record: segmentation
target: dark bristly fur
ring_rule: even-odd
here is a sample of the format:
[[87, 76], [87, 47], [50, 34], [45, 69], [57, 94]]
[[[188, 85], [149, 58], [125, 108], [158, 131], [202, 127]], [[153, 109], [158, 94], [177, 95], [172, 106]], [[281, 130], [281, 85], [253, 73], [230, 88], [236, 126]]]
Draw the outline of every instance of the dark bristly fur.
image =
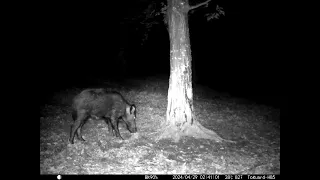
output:
[[71, 128], [69, 141], [72, 145], [74, 142], [74, 137], [76, 133], [78, 138], [78, 139], [84, 141], [81, 134], [81, 128], [89, 118], [98, 119], [103, 119], [108, 125], [108, 129], [110, 134], [114, 135], [114, 130], [116, 137], [122, 138], [119, 132], [118, 123], [121, 118], [125, 123], [128, 130], [132, 133], [138, 132], [137, 131], [135, 119], [136, 117], [136, 109], [135, 105], [128, 103], [120, 93], [112, 91], [113, 92], [109, 92], [104, 89], [85, 89], [73, 99], [72, 109], [73, 108], [72, 116], [74, 123]]

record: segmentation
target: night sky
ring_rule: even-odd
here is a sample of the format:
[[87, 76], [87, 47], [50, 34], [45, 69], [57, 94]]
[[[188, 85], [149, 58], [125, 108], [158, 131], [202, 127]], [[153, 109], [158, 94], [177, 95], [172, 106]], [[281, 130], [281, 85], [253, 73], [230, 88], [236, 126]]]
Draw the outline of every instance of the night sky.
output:
[[[124, 21], [125, 17], [131, 17], [131, 15], [142, 15], [148, 1], [140, 0], [132, 0], [130, 1], [120, 1], [116, 4], [107, 3], [99, 4], [88, 3], [68, 4], [54, 4], [46, 6], [43, 10], [45, 19], [39, 31], [41, 35], [41, 49], [40, 54], [42, 61], [42, 70], [40, 76], [40, 81], [43, 86], [43, 91], [53, 91], [81, 84], [96, 78], [117, 78], [136, 77], [143, 78], [156, 75], [169, 75], [169, 38], [167, 30], [160, 16], [154, 19], [160, 23], [154, 25], [148, 32], [139, 22], [129, 21]], [[206, 85], [216, 90], [227, 92], [235, 96], [248, 97], [256, 97], [256, 99], [272, 101], [277, 104], [283, 99], [281, 90], [284, 82], [281, 78], [282, 65], [286, 59], [281, 54], [282, 45], [280, 17], [275, 5], [249, 1], [233, 3], [224, 1], [212, 1], [207, 8], [203, 7], [189, 13], [189, 27], [192, 57], [197, 77], [197, 83]], [[226, 15], [217, 20], [207, 21], [205, 14], [214, 11], [217, 4], [224, 8]], [[126, 74], [124, 75], [117, 59], [121, 49], [124, 53], [123, 57], [127, 60]], [[148, 33], [148, 39], [141, 44], [144, 33]], [[190, 1], [191, 5], [204, 1]]]

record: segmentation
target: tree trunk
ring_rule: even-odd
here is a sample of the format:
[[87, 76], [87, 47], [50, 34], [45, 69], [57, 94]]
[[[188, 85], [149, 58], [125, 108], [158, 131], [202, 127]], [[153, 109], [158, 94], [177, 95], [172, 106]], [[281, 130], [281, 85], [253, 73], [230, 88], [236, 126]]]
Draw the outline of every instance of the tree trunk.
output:
[[168, 19], [170, 42], [170, 75], [168, 95], [168, 101], [166, 117], [166, 123], [162, 134], [157, 139], [167, 138], [171, 138], [176, 142], [178, 142], [182, 136], [191, 136], [197, 138], [211, 139], [221, 143], [223, 139], [214, 132], [205, 128], [195, 119], [193, 103], [192, 75], [191, 60], [191, 53], [188, 26], [188, 5], [179, 0], [168, 0]]

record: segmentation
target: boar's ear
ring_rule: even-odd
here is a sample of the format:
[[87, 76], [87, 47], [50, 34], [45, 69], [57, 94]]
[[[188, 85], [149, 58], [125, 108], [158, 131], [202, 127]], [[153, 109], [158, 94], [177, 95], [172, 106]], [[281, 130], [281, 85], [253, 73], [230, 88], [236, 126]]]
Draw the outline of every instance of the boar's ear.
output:
[[131, 105], [130, 110], [130, 114], [134, 114], [136, 110], [136, 109], [135, 105]]

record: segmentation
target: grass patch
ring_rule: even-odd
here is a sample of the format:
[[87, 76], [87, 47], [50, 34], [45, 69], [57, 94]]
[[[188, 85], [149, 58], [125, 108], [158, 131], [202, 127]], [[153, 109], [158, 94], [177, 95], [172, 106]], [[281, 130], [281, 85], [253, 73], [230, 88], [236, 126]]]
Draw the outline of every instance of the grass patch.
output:
[[75, 140], [75, 144], [71, 145], [68, 143], [69, 133], [69, 127], [72, 122], [70, 116], [70, 107], [73, 97], [83, 89], [74, 88], [58, 92], [52, 97], [52, 103], [40, 108], [40, 174], [196, 174], [280, 174], [280, 125], [275, 119], [280, 118], [280, 110], [261, 105], [244, 103], [240, 100], [233, 98], [227, 94], [222, 94], [200, 86], [194, 86], [194, 106], [196, 116], [199, 122], [207, 128], [213, 130], [224, 138], [236, 141], [238, 143], [218, 143], [208, 140], [195, 139], [190, 137], [182, 138], [177, 144], [168, 140], [154, 141], [154, 135], [165, 120], [167, 100], [168, 81], [153, 78], [144, 80], [131, 80], [120, 85], [108, 82], [101, 82], [101, 87], [117, 90], [131, 103], [135, 103], [137, 107], [137, 121], [138, 133], [132, 134], [121, 124], [119, 130], [125, 141], [109, 136], [107, 126], [103, 121], [88, 121], [83, 128], [83, 135], [87, 142], [82, 142]]

